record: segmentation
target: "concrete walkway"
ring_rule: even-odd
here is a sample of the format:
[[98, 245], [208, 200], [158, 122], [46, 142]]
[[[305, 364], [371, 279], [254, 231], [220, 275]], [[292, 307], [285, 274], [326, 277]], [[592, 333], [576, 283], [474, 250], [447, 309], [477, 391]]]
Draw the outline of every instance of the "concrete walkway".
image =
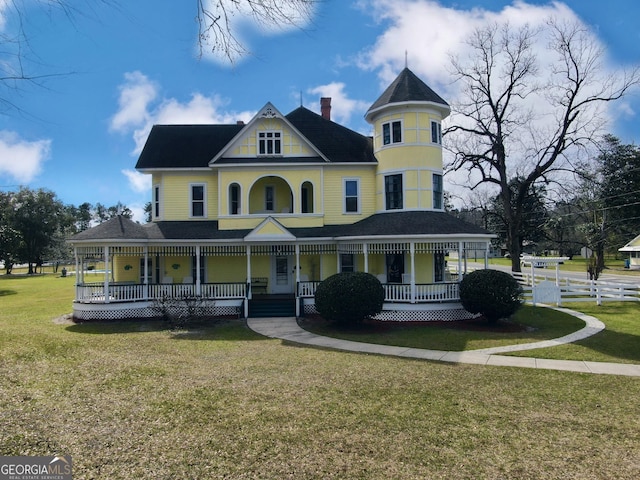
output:
[[570, 371], [586, 373], [623, 375], [628, 376], [640, 376], [640, 364], [622, 364], [603, 362], [540, 359], [531, 357], [516, 357], [497, 354], [554, 346], [574, 342], [592, 335], [604, 329], [604, 324], [594, 317], [566, 309], [557, 309], [583, 319], [586, 324], [584, 328], [574, 333], [557, 339], [526, 344], [465, 351], [441, 351], [363, 343], [321, 336], [314, 334], [303, 329], [298, 325], [295, 317], [261, 318], [250, 318], [246, 321], [250, 329], [266, 337], [280, 339], [301, 344], [346, 351], [457, 363], [461, 363]]

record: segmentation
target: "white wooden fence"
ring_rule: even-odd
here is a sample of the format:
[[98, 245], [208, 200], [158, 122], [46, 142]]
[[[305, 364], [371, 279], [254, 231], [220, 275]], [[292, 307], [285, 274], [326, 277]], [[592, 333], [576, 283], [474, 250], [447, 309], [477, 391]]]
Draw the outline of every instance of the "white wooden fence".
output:
[[559, 306], [567, 302], [596, 302], [598, 306], [607, 301], [640, 301], [640, 285], [615, 283], [600, 281], [580, 281], [575, 279], [551, 280], [542, 275], [520, 274], [513, 272], [514, 276], [524, 288], [525, 298], [534, 304], [539, 303], [554, 304]]

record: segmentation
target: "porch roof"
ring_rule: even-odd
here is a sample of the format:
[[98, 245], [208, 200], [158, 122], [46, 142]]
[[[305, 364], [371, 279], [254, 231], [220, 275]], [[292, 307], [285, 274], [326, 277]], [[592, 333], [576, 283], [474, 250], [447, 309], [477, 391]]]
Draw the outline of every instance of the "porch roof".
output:
[[[408, 211], [406, 212], [378, 213], [353, 224], [303, 228], [290, 228], [286, 229], [298, 240], [313, 239], [337, 240], [354, 238], [399, 237], [442, 236], [463, 236], [493, 238], [492, 234], [481, 228], [463, 221], [444, 212], [432, 211]], [[70, 243], [138, 242], [143, 241], [191, 241], [195, 240], [241, 242], [254, 229], [220, 230], [218, 221], [160, 221], [142, 225], [120, 216], [77, 234], [70, 239]]]

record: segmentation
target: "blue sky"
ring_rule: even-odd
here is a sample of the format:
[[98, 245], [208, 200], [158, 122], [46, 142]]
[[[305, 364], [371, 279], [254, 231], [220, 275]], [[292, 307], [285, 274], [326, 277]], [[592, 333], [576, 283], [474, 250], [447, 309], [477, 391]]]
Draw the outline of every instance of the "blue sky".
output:
[[[333, 97], [332, 119], [367, 135], [371, 133], [362, 115], [405, 64], [405, 50], [410, 68], [446, 99], [455, 94], [448, 68], [447, 53], [458, 53], [462, 34], [477, 25], [497, 20], [540, 22], [548, 17], [578, 19], [586, 25], [605, 50], [607, 69], [640, 64], [640, 1], [614, 0], [605, 7], [601, 1], [583, 0], [556, 2], [465, 1], [389, 0], [320, 0], [310, 23], [298, 29], [263, 32], [247, 27], [246, 46], [253, 53], [232, 65], [208, 56], [198, 59], [196, 41], [195, 2], [163, 0], [122, 1], [116, 7], [83, 0], [68, 0], [78, 11], [69, 16], [57, 9], [42, 8], [33, 0], [22, 0], [22, 22], [29, 41], [24, 67], [34, 74], [47, 75], [35, 84], [23, 83], [16, 89], [1, 89], [0, 94], [17, 108], [0, 109], [0, 190], [12, 190], [22, 185], [53, 190], [64, 203], [78, 205], [84, 202], [112, 205], [120, 201], [134, 210], [139, 221], [143, 204], [150, 199], [150, 178], [135, 174], [134, 167], [149, 128], [153, 123], [233, 123], [237, 120], [247, 120], [269, 100], [285, 115], [302, 104], [318, 113], [320, 96]], [[610, 109], [608, 130], [628, 143], [640, 143], [640, 93], [636, 91]], [[17, 32], [18, 19], [5, 0], [0, 0], [0, 32], [5, 38]]]

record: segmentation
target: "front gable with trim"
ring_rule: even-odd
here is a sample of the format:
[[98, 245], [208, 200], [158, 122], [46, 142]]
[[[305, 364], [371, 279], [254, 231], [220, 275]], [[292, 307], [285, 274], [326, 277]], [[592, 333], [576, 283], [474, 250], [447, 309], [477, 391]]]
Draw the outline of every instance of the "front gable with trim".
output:
[[272, 162], [277, 163], [283, 161], [315, 159], [322, 162], [328, 161], [314, 145], [299, 132], [271, 103], [267, 103], [254, 117], [211, 161], [209, 165], [213, 167], [225, 164], [235, 164], [234, 160], [245, 163], [249, 161]]

